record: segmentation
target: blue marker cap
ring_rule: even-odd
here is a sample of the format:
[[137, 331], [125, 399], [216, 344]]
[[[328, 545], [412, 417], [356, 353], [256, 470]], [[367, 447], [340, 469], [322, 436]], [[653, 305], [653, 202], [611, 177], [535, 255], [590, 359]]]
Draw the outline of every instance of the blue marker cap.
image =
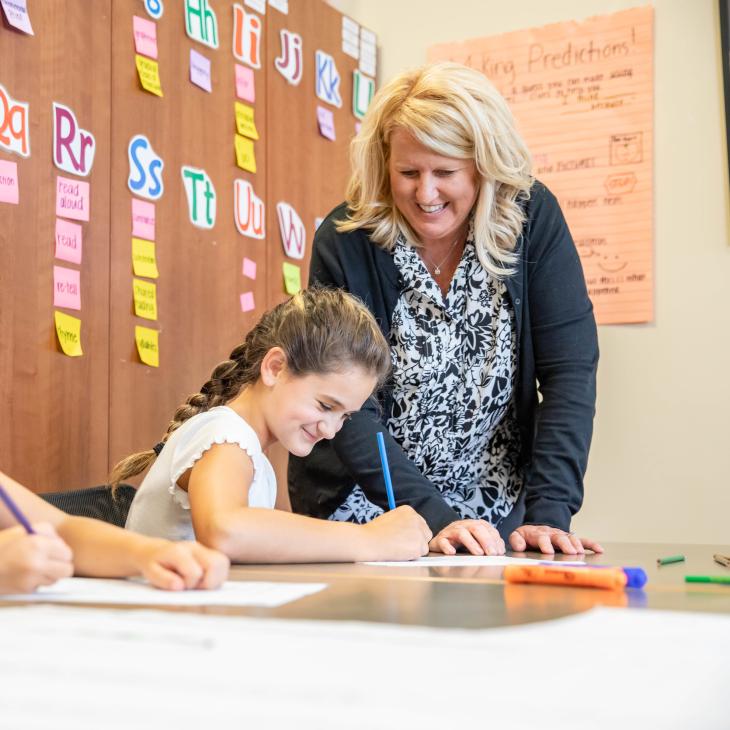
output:
[[623, 567], [622, 569], [625, 574], [627, 579], [627, 583], [626, 587], [631, 588], [642, 588], [647, 582], [647, 576], [644, 570], [639, 567]]

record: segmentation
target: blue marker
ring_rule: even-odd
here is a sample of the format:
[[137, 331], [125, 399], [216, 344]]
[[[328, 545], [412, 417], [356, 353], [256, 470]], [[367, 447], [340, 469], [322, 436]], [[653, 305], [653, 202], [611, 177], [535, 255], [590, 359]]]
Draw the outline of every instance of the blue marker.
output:
[[26, 531], [29, 534], [35, 534], [35, 532], [27, 519], [20, 510], [5, 489], [0, 484], [0, 497], [14, 517]]
[[383, 434], [381, 431], [376, 434], [378, 445], [386, 490], [389, 508], [391, 510], [396, 508], [393, 489], [387, 456]]

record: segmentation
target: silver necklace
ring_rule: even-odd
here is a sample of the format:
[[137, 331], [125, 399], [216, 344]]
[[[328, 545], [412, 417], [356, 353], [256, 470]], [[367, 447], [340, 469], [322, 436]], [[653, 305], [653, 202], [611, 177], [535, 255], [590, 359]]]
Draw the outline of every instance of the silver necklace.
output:
[[443, 259], [439, 264], [434, 264], [430, 259], [430, 257], [426, 257], [425, 250], [422, 252], [422, 256], [426, 261], [427, 267], [430, 265], [433, 270], [433, 274], [437, 276], [441, 274], [441, 268], [446, 262], [450, 257], [459, 241], [458, 237], [450, 247], [446, 255]]

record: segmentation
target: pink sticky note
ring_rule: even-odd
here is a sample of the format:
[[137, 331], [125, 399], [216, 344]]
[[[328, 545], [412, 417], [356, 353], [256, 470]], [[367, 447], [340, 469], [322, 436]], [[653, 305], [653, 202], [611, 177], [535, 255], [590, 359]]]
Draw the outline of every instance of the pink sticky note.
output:
[[57, 180], [56, 203], [56, 215], [62, 217], [85, 221], [89, 221], [90, 199], [90, 187], [88, 182], [71, 179], [58, 176]]
[[27, 8], [27, 0], [0, 0], [2, 7], [5, 12], [6, 17], [9, 24], [27, 34], [34, 35]]
[[253, 103], [255, 102], [255, 90], [254, 73], [252, 69], [236, 63], [235, 69], [236, 94], [241, 99]]
[[133, 16], [133, 31], [135, 44], [135, 48], [137, 53], [154, 59], [158, 59], [158, 54], [156, 32], [156, 23], [141, 17]]
[[155, 204], [151, 202], [143, 201], [136, 198], [132, 198], [132, 235], [149, 241], [155, 241]]
[[334, 122], [334, 116], [332, 111], [317, 105], [317, 117], [320, 134], [327, 139], [334, 141], [336, 138]]
[[81, 264], [82, 258], [82, 226], [57, 218], [55, 232], [55, 258], [77, 264]]
[[257, 266], [255, 262], [249, 259], [244, 257], [243, 262], [243, 268], [242, 272], [244, 276], [254, 280], [256, 279]]
[[12, 161], [0, 160], [0, 202], [10, 203], [15, 204], [19, 204], [19, 192], [17, 163]]
[[254, 297], [253, 292], [247, 292], [240, 295], [241, 308], [243, 312], [251, 311], [255, 308]]
[[207, 91], [212, 93], [211, 70], [211, 61], [207, 58], [193, 49], [190, 49], [190, 81], [194, 84]]
[[80, 271], [59, 266], [54, 266], [54, 306], [59, 307], [77, 310], [81, 310], [80, 285]]

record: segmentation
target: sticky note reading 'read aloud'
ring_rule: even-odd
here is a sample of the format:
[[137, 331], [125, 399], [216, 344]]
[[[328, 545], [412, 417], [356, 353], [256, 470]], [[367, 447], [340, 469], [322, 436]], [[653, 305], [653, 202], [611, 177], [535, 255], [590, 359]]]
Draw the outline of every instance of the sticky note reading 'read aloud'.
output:
[[15, 204], [19, 204], [19, 191], [18, 180], [17, 163], [12, 161], [0, 160], [0, 202]]
[[56, 201], [56, 215], [61, 217], [84, 221], [89, 221], [90, 209], [90, 186], [88, 182], [80, 181], [57, 176]]
[[55, 326], [58, 340], [64, 354], [71, 357], [75, 357], [83, 355], [80, 333], [81, 325], [81, 320], [77, 318], [58, 311], [54, 311]]
[[287, 293], [291, 295], [295, 295], [301, 291], [301, 272], [299, 266], [284, 261], [282, 265], [284, 280], [284, 286]]
[[154, 367], [159, 367], [159, 332], [153, 329], [137, 325], [135, 328], [135, 337], [138, 353], [141, 361], [145, 364]]
[[156, 284], [135, 278], [133, 280], [133, 287], [134, 307], [136, 316], [151, 320], [157, 320]]
[[59, 266], [53, 266], [54, 278], [54, 306], [70, 309], [81, 310], [80, 282], [80, 271]]
[[135, 275], [155, 279], [159, 277], [158, 268], [157, 268], [154, 242], [136, 238], [132, 238], [132, 250], [133, 270]]
[[135, 53], [135, 60], [140, 82], [143, 88], [147, 91], [162, 98], [163, 95], [159, 73], [159, 67], [157, 61], [147, 58]]

